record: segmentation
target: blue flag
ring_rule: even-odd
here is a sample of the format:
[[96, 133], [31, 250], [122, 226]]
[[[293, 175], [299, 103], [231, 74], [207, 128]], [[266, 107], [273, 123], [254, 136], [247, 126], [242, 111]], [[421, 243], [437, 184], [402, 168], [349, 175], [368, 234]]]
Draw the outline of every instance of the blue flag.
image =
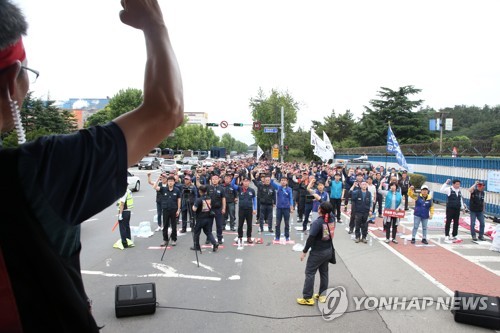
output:
[[391, 129], [390, 125], [389, 125], [387, 137], [387, 152], [395, 154], [398, 164], [407, 170], [410, 171], [410, 169], [407, 163], [399, 145], [395, 136]]

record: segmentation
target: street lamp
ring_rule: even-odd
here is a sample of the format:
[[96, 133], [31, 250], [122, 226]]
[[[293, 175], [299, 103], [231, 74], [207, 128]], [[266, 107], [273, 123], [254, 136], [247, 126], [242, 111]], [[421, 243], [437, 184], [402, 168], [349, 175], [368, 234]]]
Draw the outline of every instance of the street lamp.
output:
[[[280, 162], [283, 163], [283, 148], [285, 136], [284, 129], [284, 106], [280, 106], [281, 111], [280, 118], [280, 145]], [[254, 100], [254, 102], [267, 104], [276, 107], [279, 105], [262, 100], [258, 99], [253, 100]], [[268, 124], [261, 124], [264, 125], [270, 125]]]

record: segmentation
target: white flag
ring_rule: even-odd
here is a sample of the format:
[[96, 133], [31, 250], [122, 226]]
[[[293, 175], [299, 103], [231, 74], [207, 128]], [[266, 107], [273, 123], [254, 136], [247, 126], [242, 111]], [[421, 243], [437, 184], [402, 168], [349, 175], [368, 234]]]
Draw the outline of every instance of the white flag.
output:
[[311, 137], [310, 144], [314, 146], [315, 146], [319, 143], [317, 142], [322, 142], [322, 141], [319, 136], [315, 133], [313, 129], [311, 129]]
[[331, 152], [331, 157], [329, 158], [333, 159], [335, 152], [332, 145], [330, 140], [329, 138], [323, 130], [323, 140], [325, 143], [327, 149]]
[[257, 146], [257, 160], [259, 160], [264, 153], [262, 149], [261, 150], [260, 146]]

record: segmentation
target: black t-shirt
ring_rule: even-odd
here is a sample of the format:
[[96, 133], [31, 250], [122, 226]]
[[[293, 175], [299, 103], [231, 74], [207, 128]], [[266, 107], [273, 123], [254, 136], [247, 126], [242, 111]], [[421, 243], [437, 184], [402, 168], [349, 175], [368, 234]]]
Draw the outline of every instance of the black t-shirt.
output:
[[125, 139], [121, 130], [117, 125], [112, 122], [106, 125], [79, 131], [73, 134], [44, 137], [20, 147], [19, 170], [21, 180], [28, 202], [32, 203], [33, 212], [60, 254], [65, 257], [73, 255], [80, 245], [80, 231], [79, 224], [101, 211], [113, 203], [126, 192], [127, 184], [127, 151]]
[[[15, 162], [1, 167], [9, 170], [10, 181], [5, 182], [0, 193], [0, 214], [3, 218], [5, 232], [0, 238], [1, 253], [7, 264], [18, 308], [25, 331], [97, 331], [97, 327], [88, 310], [80, 272], [79, 256], [80, 246], [80, 223], [112, 204], [125, 193], [127, 185], [127, 151], [125, 139], [121, 130], [115, 123], [83, 130], [70, 135], [42, 137], [15, 150]], [[11, 150], [0, 151], [0, 163], [13, 160], [7, 155]], [[22, 212], [16, 212], [12, 207], [22, 207]], [[17, 228], [17, 232], [10, 232], [10, 226]], [[17, 265], [32, 261], [30, 265]], [[33, 253], [37, 256], [33, 263]]]

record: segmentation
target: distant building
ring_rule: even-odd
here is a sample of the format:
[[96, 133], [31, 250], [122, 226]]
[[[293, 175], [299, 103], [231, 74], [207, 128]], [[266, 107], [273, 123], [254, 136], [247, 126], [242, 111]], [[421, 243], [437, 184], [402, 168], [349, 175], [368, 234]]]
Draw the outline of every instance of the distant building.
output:
[[190, 125], [200, 125], [205, 126], [207, 122], [208, 118], [208, 113], [204, 112], [184, 112], [185, 117], [189, 118], [188, 119], [187, 124]]
[[73, 114], [76, 120], [78, 129], [81, 129], [89, 116], [104, 108], [109, 102], [109, 98], [70, 98], [69, 100], [58, 103], [58, 107], [62, 109], [70, 110]]

